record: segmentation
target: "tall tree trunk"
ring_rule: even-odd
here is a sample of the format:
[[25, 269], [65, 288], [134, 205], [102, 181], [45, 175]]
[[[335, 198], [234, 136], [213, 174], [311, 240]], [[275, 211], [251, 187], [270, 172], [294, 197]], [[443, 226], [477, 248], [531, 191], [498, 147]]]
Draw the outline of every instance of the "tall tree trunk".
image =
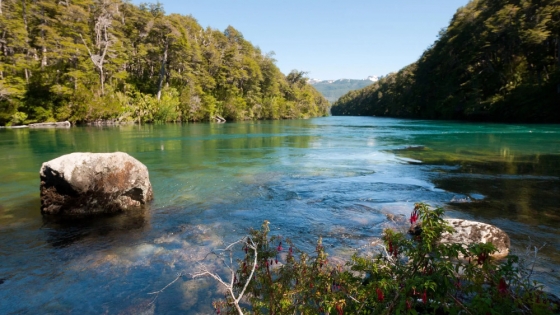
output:
[[7, 47], [5, 43], [6, 30], [5, 29], [2, 33], [2, 41], [0, 41], [1, 45], [2, 51], [5, 57], [6, 55], [7, 57]]
[[[42, 53], [41, 68], [42, 69], [47, 66], [47, 48], [45, 44], [45, 32], [43, 28], [41, 30], [41, 37], [43, 44], [41, 50]], [[46, 25], [45, 12], [45, 8], [41, 8], [41, 14], [43, 18], [42, 22], [45, 27]]]
[[41, 67], [42, 69], [47, 66], [47, 50], [46, 46], [42, 46], [42, 54]]
[[22, 0], [22, 5], [23, 13], [22, 11], [23, 19], [26, 31], [28, 31], [28, 26], [26, 10], [26, 0]]
[[105, 79], [104, 72], [103, 68], [104, 60], [106, 56], [109, 45], [110, 45], [107, 33], [107, 29], [105, 27], [105, 35], [104, 33], [105, 42], [104, 40], [105, 45], [103, 49], [103, 51], [101, 55], [94, 55], [87, 44], [83, 38], [81, 34], [80, 35], [81, 38], [83, 43], [87, 50], [94, 65], [97, 69], [99, 71], [100, 79], [101, 91], [101, 95], [104, 95], [104, 83]]
[[101, 95], [104, 95], [104, 80], [105, 82], [104, 72], [102, 67], [103, 66], [99, 67], [100, 77], [101, 91]]
[[166, 65], [168, 53], [169, 39], [167, 38], [165, 42], [164, 51], [162, 58], [162, 62], [161, 66], [160, 71], [158, 86], [157, 98], [158, 102], [160, 100], [163, 86], [163, 82], [165, 77], [166, 71], [165, 67]]

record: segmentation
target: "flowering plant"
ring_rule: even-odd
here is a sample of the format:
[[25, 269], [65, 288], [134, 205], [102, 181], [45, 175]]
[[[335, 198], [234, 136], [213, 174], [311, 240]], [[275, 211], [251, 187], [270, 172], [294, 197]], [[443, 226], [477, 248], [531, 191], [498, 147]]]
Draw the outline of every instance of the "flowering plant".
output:
[[[518, 256], [510, 256], [504, 261], [496, 261], [490, 258], [495, 249], [492, 244], [475, 244], [467, 248], [459, 244], [446, 244], [439, 242], [442, 233], [453, 231], [443, 220], [443, 208], [431, 209], [428, 205], [420, 203], [415, 205], [410, 220], [411, 224], [421, 224], [421, 234], [412, 237], [389, 229], [384, 232], [378, 252], [374, 258], [355, 255], [344, 266], [330, 263], [320, 237], [313, 254], [297, 250], [291, 240], [269, 235], [269, 224], [266, 220], [260, 230], [252, 230], [247, 240], [255, 250], [242, 252], [243, 259], [238, 260], [238, 269], [234, 273], [232, 293], [248, 290], [242, 301], [229, 298], [214, 303], [217, 313], [226, 314], [409, 314], [429, 313], [446, 314], [551, 314], [558, 311], [558, 305], [552, 302], [536, 282], [531, 282], [525, 271], [521, 269]], [[278, 255], [284, 251], [282, 242], [289, 247], [285, 255]]]

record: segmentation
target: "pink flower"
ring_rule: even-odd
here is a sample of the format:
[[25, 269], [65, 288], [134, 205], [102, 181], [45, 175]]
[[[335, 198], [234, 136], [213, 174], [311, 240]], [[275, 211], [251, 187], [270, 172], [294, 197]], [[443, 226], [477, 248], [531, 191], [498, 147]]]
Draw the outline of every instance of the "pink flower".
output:
[[279, 252], [282, 251], [283, 247], [282, 249], [282, 242], [280, 242], [277, 248], [278, 253]]

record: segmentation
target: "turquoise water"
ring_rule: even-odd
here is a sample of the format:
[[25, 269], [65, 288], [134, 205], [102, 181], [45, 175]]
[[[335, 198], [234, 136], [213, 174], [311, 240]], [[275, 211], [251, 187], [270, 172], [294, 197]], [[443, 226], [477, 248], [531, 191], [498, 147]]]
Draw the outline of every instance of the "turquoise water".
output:
[[[273, 232], [294, 239], [300, 248], [313, 248], [317, 237], [322, 236], [332, 257], [348, 257], [354, 250], [367, 251], [369, 244], [390, 224], [386, 215], [408, 214], [416, 201], [445, 206], [448, 216], [479, 220], [497, 225], [510, 234], [515, 252], [522, 253], [528, 245], [546, 245], [539, 253], [534, 276], [553, 292], [560, 291], [560, 205], [560, 125], [536, 125], [475, 124], [362, 117], [329, 117], [309, 120], [250, 122], [215, 124], [157, 125], [34, 130], [28, 129], [0, 129], [0, 314], [68, 313], [91, 314], [134, 314], [142, 312], [161, 314], [205, 314], [213, 312], [211, 300], [222, 296], [216, 283], [208, 279], [194, 280], [189, 276], [203, 265], [219, 272], [223, 266], [209, 252], [241, 237], [252, 227], [258, 228], [263, 220], [270, 220]], [[154, 190], [155, 199], [146, 212], [72, 222], [56, 221], [41, 216], [39, 206], [39, 170], [43, 162], [70, 152], [108, 152], [125, 151], [147, 165]], [[147, 293], [159, 290], [175, 278], [178, 271], [185, 275], [155, 299]]]

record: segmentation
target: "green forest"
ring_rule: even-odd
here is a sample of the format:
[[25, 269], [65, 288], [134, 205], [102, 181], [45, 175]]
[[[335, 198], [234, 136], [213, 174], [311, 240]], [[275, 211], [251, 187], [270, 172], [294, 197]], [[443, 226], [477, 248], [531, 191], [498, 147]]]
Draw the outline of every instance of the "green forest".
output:
[[350, 92], [339, 99], [332, 107], [332, 115], [366, 115], [434, 119], [451, 119], [504, 122], [537, 122], [560, 123], [560, 0], [473, 0], [464, 7], [458, 9], [447, 28], [441, 30], [435, 43], [425, 51], [418, 61], [394, 73], [363, 89]]
[[305, 72], [295, 70], [286, 75], [280, 72], [271, 53], [264, 53], [245, 39], [241, 33], [231, 26], [224, 31], [201, 27], [194, 17], [175, 14], [166, 14], [161, 4], [144, 4], [137, 6], [123, 0], [0, 0], [0, 125], [16, 125], [30, 123], [68, 120], [74, 123], [80, 123], [104, 120], [145, 122], [208, 121], [219, 115], [229, 120], [282, 119], [315, 117], [328, 115], [330, 106], [327, 100], [311, 86], [306, 83]]

